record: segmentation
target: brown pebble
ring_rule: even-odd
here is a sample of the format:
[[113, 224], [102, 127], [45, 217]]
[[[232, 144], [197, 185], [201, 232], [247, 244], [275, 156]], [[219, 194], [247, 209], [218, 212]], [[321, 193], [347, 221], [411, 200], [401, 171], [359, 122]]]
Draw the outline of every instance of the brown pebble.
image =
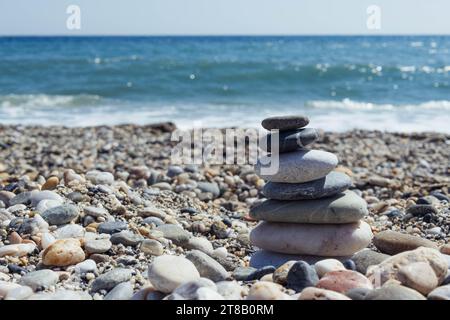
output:
[[22, 239], [18, 233], [16, 232], [12, 232], [8, 237], [8, 239], [11, 245], [12, 244], [18, 244], [22, 243]]
[[51, 177], [42, 185], [41, 190], [54, 190], [59, 183], [59, 181], [58, 177], [52, 176], [54, 177]]

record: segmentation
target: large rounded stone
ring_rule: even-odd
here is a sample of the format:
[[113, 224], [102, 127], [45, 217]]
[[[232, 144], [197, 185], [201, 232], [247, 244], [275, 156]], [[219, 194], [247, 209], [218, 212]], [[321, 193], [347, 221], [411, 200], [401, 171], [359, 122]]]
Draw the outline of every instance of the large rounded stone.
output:
[[368, 249], [363, 249], [352, 256], [351, 260], [353, 260], [356, 266], [356, 270], [362, 274], [366, 274], [368, 267], [373, 265], [377, 265], [379, 264], [390, 257], [390, 255], [388, 255], [381, 253]]
[[[278, 145], [275, 141], [274, 147], [278, 147], [278, 152], [283, 153], [293, 151], [304, 148], [312, 143], [318, 139], [319, 135], [316, 129], [310, 128], [301, 129], [284, 131], [278, 133]], [[262, 138], [266, 145], [262, 142], [260, 145], [262, 149], [268, 152], [272, 152], [272, 140], [275, 136], [273, 134], [269, 134]]]
[[281, 253], [327, 256], [343, 256], [350, 255], [366, 247], [370, 242], [372, 238], [372, 234], [370, 226], [366, 223], [362, 221], [360, 222], [351, 224], [329, 225], [305, 224], [296, 224], [278, 223], [262, 222], [250, 232], [250, 237], [251, 243], [256, 246], [263, 249]]
[[212, 258], [206, 254], [201, 251], [197, 250], [192, 250], [186, 254], [186, 258], [192, 262], [195, 266], [199, 272], [201, 276], [210, 279], [215, 282], [222, 281], [228, 278], [228, 273], [222, 265]]
[[401, 267], [398, 272], [397, 278], [403, 285], [413, 289], [425, 295], [429, 293], [438, 286], [438, 280], [434, 271], [431, 267], [427, 262], [416, 262]]
[[317, 287], [323, 289], [332, 290], [340, 293], [344, 293], [352, 289], [359, 288], [373, 289], [372, 282], [363, 275], [355, 271], [347, 270], [338, 270], [329, 272], [323, 276], [317, 284]]
[[399, 276], [399, 270], [404, 267], [418, 262], [425, 262], [430, 266], [438, 280], [438, 284], [442, 283], [447, 273], [448, 265], [447, 261], [439, 251], [431, 248], [421, 247], [414, 250], [402, 252], [385, 260], [381, 263], [368, 268], [366, 276], [371, 280], [375, 287], [379, 287], [389, 280], [393, 279], [400, 281]]
[[418, 292], [414, 290], [400, 285], [391, 284], [382, 287], [378, 289], [373, 290], [367, 294], [364, 298], [364, 300], [425, 300], [425, 297]]
[[351, 299], [344, 295], [340, 293], [334, 291], [323, 289], [311, 287], [308, 287], [303, 290], [300, 295], [298, 299], [299, 300], [351, 300]]
[[276, 129], [281, 131], [284, 130], [289, 130], [293, 129], [302, 128], [309, 124], [309, 118], [305, 116], [299, 115], [288, 115], [284, 116], [277, 116], [266, 118], [261, 123], [262, 127], [268, 130]]
[[277, 222], [304, 223], [325, 224], [339, 224], [356, 222], [362, 219], [368, 213], [366, 201], [351, 191], [348, 190], [344, 192], [331, 197], [311, 200], [293, 201], [268, 200], [250, 210], [250, 215], [253, 219]]
[[352, 184], [350, 177], [343, 173], [333, 171], [323, 178], [305, 183], [286, 183], [268, 182], [263, 188], [263, 193], [267, 198], [277, 200], [286, 200], [290, 201], [295, 200], [300, 200], [315, 199], [333, 196], [347, 190]]
[[52, 270], [44, 269], [42, 270], [34, 271], [27, 274], [23, 276], [20, 280], [20, 284], [25, 285], [31, 287], [35, 291], [42, 290], [54, 285], [58, 282], [59, 278], [58, 274]]
[[431, 300], [450, 300], [450, 285], [446, 285], [444, 286], [438, 287], [428, 294], [428, 299]]
[[150, 281], [157, 290], [166, 293], [170, 293], [183, 283], [190, 281], [194, 281], [200, 278], [200, 275], [194, 264], [189, 260], [179, 256], [164, 255], [162, 256], [156, 257], [150, 265], [148, 271], [148, 277]]
[[[335, 168], [338, 162], [337, 157], [333, 154], [325, 151], [315, 150], [302, 150], [293, 152], [279, 154], [278, 157], [268, 156], [262, 156], [258, 161], [255, 167], [255, 170], [258, 175], [265, 180], [273, 182], [284, 183], [303, 183], [323, 178]], [[277, 171], [273, 174], [267, 174], [264, 172], [278, 163]]]
[[379, 233], [374, 236], [373, 243], [382, 253], [393, 255], [406, 251], [413, 250], [419, 247], [427, 247], [437, 249], [437, 246], [432, 241], [415, 236], [394, 231], [388, 230]]
[[61, 239], [54, 242], [44, 250], [42, 258], [43, 265], [54, 266], [66, 266], [73, 265], [85, 260], [85, 255], [80, 245], [80, 241], [77, 239]]

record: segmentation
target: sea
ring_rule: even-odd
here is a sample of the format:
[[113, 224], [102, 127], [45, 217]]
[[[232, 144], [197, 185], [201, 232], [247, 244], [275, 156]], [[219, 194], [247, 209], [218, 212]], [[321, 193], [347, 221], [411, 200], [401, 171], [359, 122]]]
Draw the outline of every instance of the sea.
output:
[[310, 116], [312, 126], [331, 131], [362, 129], [401, 132], [415, 132], [432, 131], [450, 133], [450, 36], [273, 36], [162, 37], [0, 37], [0, 124], [87, 126], [123, 124], [127, 123], [144, 124], [171, 121], [181, 128], [204, 127], [258, 127], [263, 118], [276, 115], [299, 114]]

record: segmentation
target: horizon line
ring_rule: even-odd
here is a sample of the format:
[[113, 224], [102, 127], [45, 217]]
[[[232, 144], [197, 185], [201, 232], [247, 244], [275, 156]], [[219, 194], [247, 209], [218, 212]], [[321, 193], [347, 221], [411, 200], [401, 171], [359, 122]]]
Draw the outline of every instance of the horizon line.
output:
[[218, 37], [216, 38], [225, 37], [415, 37], [419, 36], [430, 37], [435, 36], [442, 37], [446, 37], [450, 36], [450, 33], [446, 34], [423, 33], [425, 34], [416, 33], [414, 34], [128, 34], [130, 35], [122, 34], [44, 34], [40, 35], [26, 34], [14, 34], [10, 35], [6, 34], [4, 35], [0, 34], [0, 38], [20, 38], [33, 37], [37, 38], [54, 37], [74, 38], [91, 37], [156, 37], [181, 37], [190, 38], [197, 37]]

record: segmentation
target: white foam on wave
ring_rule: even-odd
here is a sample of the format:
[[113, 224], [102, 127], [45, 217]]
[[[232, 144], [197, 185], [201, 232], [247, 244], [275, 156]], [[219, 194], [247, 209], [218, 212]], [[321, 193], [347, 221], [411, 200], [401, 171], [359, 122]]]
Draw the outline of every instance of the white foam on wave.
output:
[[346, 99], [340, 101], [328, 100], [318, 100], [295, 104], [230, 105], [224, 104], [160, 104], [139, 102], [135, 103], [102, 99], [101, 97], [85, 95], [73, 96], [21, 95], [0, 96], [0, 124], [16, 124], [80, 126], [115, 125], [124, 123], [147, 124], [168, 121], [174, 122], [181, 129], [198, 128], [251, 127], [260, 128], [260, 123], [263, 118], [276, 115], [297, 114], [306, 114], [311, 118], [311, 126], [330, 131], [342, 131], [356, 129], [408, 132], [433, 131], [450, 133], [450, 101], [430, 101], [418, 104], [377, 104]]

